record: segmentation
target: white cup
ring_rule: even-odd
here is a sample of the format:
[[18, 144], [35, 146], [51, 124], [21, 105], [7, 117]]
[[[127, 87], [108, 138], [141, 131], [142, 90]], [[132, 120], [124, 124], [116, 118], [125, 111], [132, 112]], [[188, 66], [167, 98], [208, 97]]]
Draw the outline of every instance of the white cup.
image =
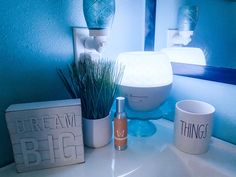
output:
[[191, 100], [183, 100], [176, 103], [176, 107], [174, 127], [174, 143], [177, 148], [184, 152], [192, 154], [200, 154], [205, 153], [208, 149], [211, 137], [213, 124], [213, 115], [215, 111], [215, 108], [211, 105], [207, 103], [201, 101]]

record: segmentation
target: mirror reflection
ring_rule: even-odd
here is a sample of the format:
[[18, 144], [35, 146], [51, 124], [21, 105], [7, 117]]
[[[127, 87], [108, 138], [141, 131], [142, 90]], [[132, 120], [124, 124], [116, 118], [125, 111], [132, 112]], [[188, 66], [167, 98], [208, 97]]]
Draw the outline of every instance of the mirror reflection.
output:
[[[174, 45], [174, 47], [178, 47], [185, 48], [186, 52], [182, 49], [179, 51], [182, 55], [190, 52], [190, 47], [198, 48], [201, 49], [205, 57], [204, 62], [202, 63], [191, 61], [187, 63], [207, 65], [218, 67], [232, 68], [236, 69], [236, 5], [236, 1], [230, 0], [201, 0], [195, 1], [187, 0], [161, 0], [157, 2], [156, 17], [156, 27], [155, 46], [155, 50], [160, 50], [167, 47], [170, 47], [168, 36], [170, 36], [166, 34], [170, 33], [170, 30], [179, 29], [179, 12], [182, 7], [186, 5], [193, 6], [197, 6], [198, 10], [198, 16], [196, 25], [194, 30], [191, 36], [191, 40], [185, 45], [182, 44], [178, 45]], [[193, 55], [195, 56], [197, 55], [202, 56], [201, 52]]]

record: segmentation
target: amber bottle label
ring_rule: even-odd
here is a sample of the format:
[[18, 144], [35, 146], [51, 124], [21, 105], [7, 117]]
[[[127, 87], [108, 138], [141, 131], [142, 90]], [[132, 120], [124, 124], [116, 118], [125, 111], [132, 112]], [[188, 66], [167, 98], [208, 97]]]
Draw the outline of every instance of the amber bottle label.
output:
[[120, 119], [116, 118], [115, 120], [114, 118], [114, 145], [118, 147], [123, 147], [127, 145], [127, 120], [126, 118], [122, 118]]

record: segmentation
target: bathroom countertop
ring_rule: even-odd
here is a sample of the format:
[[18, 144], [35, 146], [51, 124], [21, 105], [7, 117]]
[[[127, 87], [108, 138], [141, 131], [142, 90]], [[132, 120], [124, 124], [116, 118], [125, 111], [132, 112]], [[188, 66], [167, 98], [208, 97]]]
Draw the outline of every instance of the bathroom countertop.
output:
[[118, 151], [114, 149], [113, 142], [102, 148], [97, 149], [85, 148], [85, 163], [55, 168], [41, 170], [22, 173], [18, 173], [17, 174], [14, 163], [0, 169], [0, 176], [3, 177], [71, 177], [143, 177], [155, 177], [159, 176], [166, 177], [172, 177], [173, 175], [176, 177], [208, 177], [236, 177], [236, 145], [230, 144], [215, 138], [213, 138], [208, 152], [201, 155], [191, 155], [180, 151], [172, 145], [173, 127], [173, 123], [163, 119], [153, 121], [157, 128], [157, 132], [153, 136], [144, 138], [128, 136], [128, 148], [124, 151]]

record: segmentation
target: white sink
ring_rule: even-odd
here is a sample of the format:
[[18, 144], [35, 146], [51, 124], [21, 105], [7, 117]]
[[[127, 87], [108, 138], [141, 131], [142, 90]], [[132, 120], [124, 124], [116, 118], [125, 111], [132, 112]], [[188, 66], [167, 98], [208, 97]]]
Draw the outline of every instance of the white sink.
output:
[[[172, 148], [166, 147], [161, 152], [157, 154], [152, 156], [149, 160], [137, 169], [125, 177], [159, 177], [157, 176], [164, 177], [191, 177], [190, 173], [183, 162], [182, 161], [172, 150]], [[119, 177], [124, 176], [126, 175], [121, 175]]]
[[161, 119], [152, 122], [157, 126], [157, 132], [153, 136], [146, 138], [128, 137], [128, 149], [124, 151], [118, 151], [114, 150], [113, 144], [111, 141], [110, 145], [97, 149], [93, 149], [85, 148], [85, 163], [62, 167], [29, 172], [25, 173], [16, 173], [14, 164], [9, 165], [0, 169], [0, 177], [236, 177], [236, 146], [214, 138], [213, 139], [208, 152], [201, 155], [191, 155], [180, 151], [172, 145], [173, 127], [173, 123], [166, 120]]
[[[168, 145], [158, 154], [154, 155], [152, 158], [149, 158], [149, 162], [145, 163], [141, 166], [135, 170], [123, 175], [118, 176], [121, 177], [125, 176], [128, 177], [159, 177], [157, 176], [166, 177], [236, 177], [236, 161], [235, 157], [230, 156], [224, 157], [229, 159], [223, 161], [228, 161], [229, 164], [225, 165], [224, 162], [220, 163], [216, 161], [211, 163], [210, 161], [200, 157], [212, 156], [209, 154], [210, 153], [198, 156], [186, 154], [178, 150], [172, 145]], [[230, 166], [233, 168], [230, 170], [225, 166]], [[214, 154], [214, 156], [218, 156], [220, 154]], [[212, 146], [211, 150], [214, 151], [213, 148]]]

